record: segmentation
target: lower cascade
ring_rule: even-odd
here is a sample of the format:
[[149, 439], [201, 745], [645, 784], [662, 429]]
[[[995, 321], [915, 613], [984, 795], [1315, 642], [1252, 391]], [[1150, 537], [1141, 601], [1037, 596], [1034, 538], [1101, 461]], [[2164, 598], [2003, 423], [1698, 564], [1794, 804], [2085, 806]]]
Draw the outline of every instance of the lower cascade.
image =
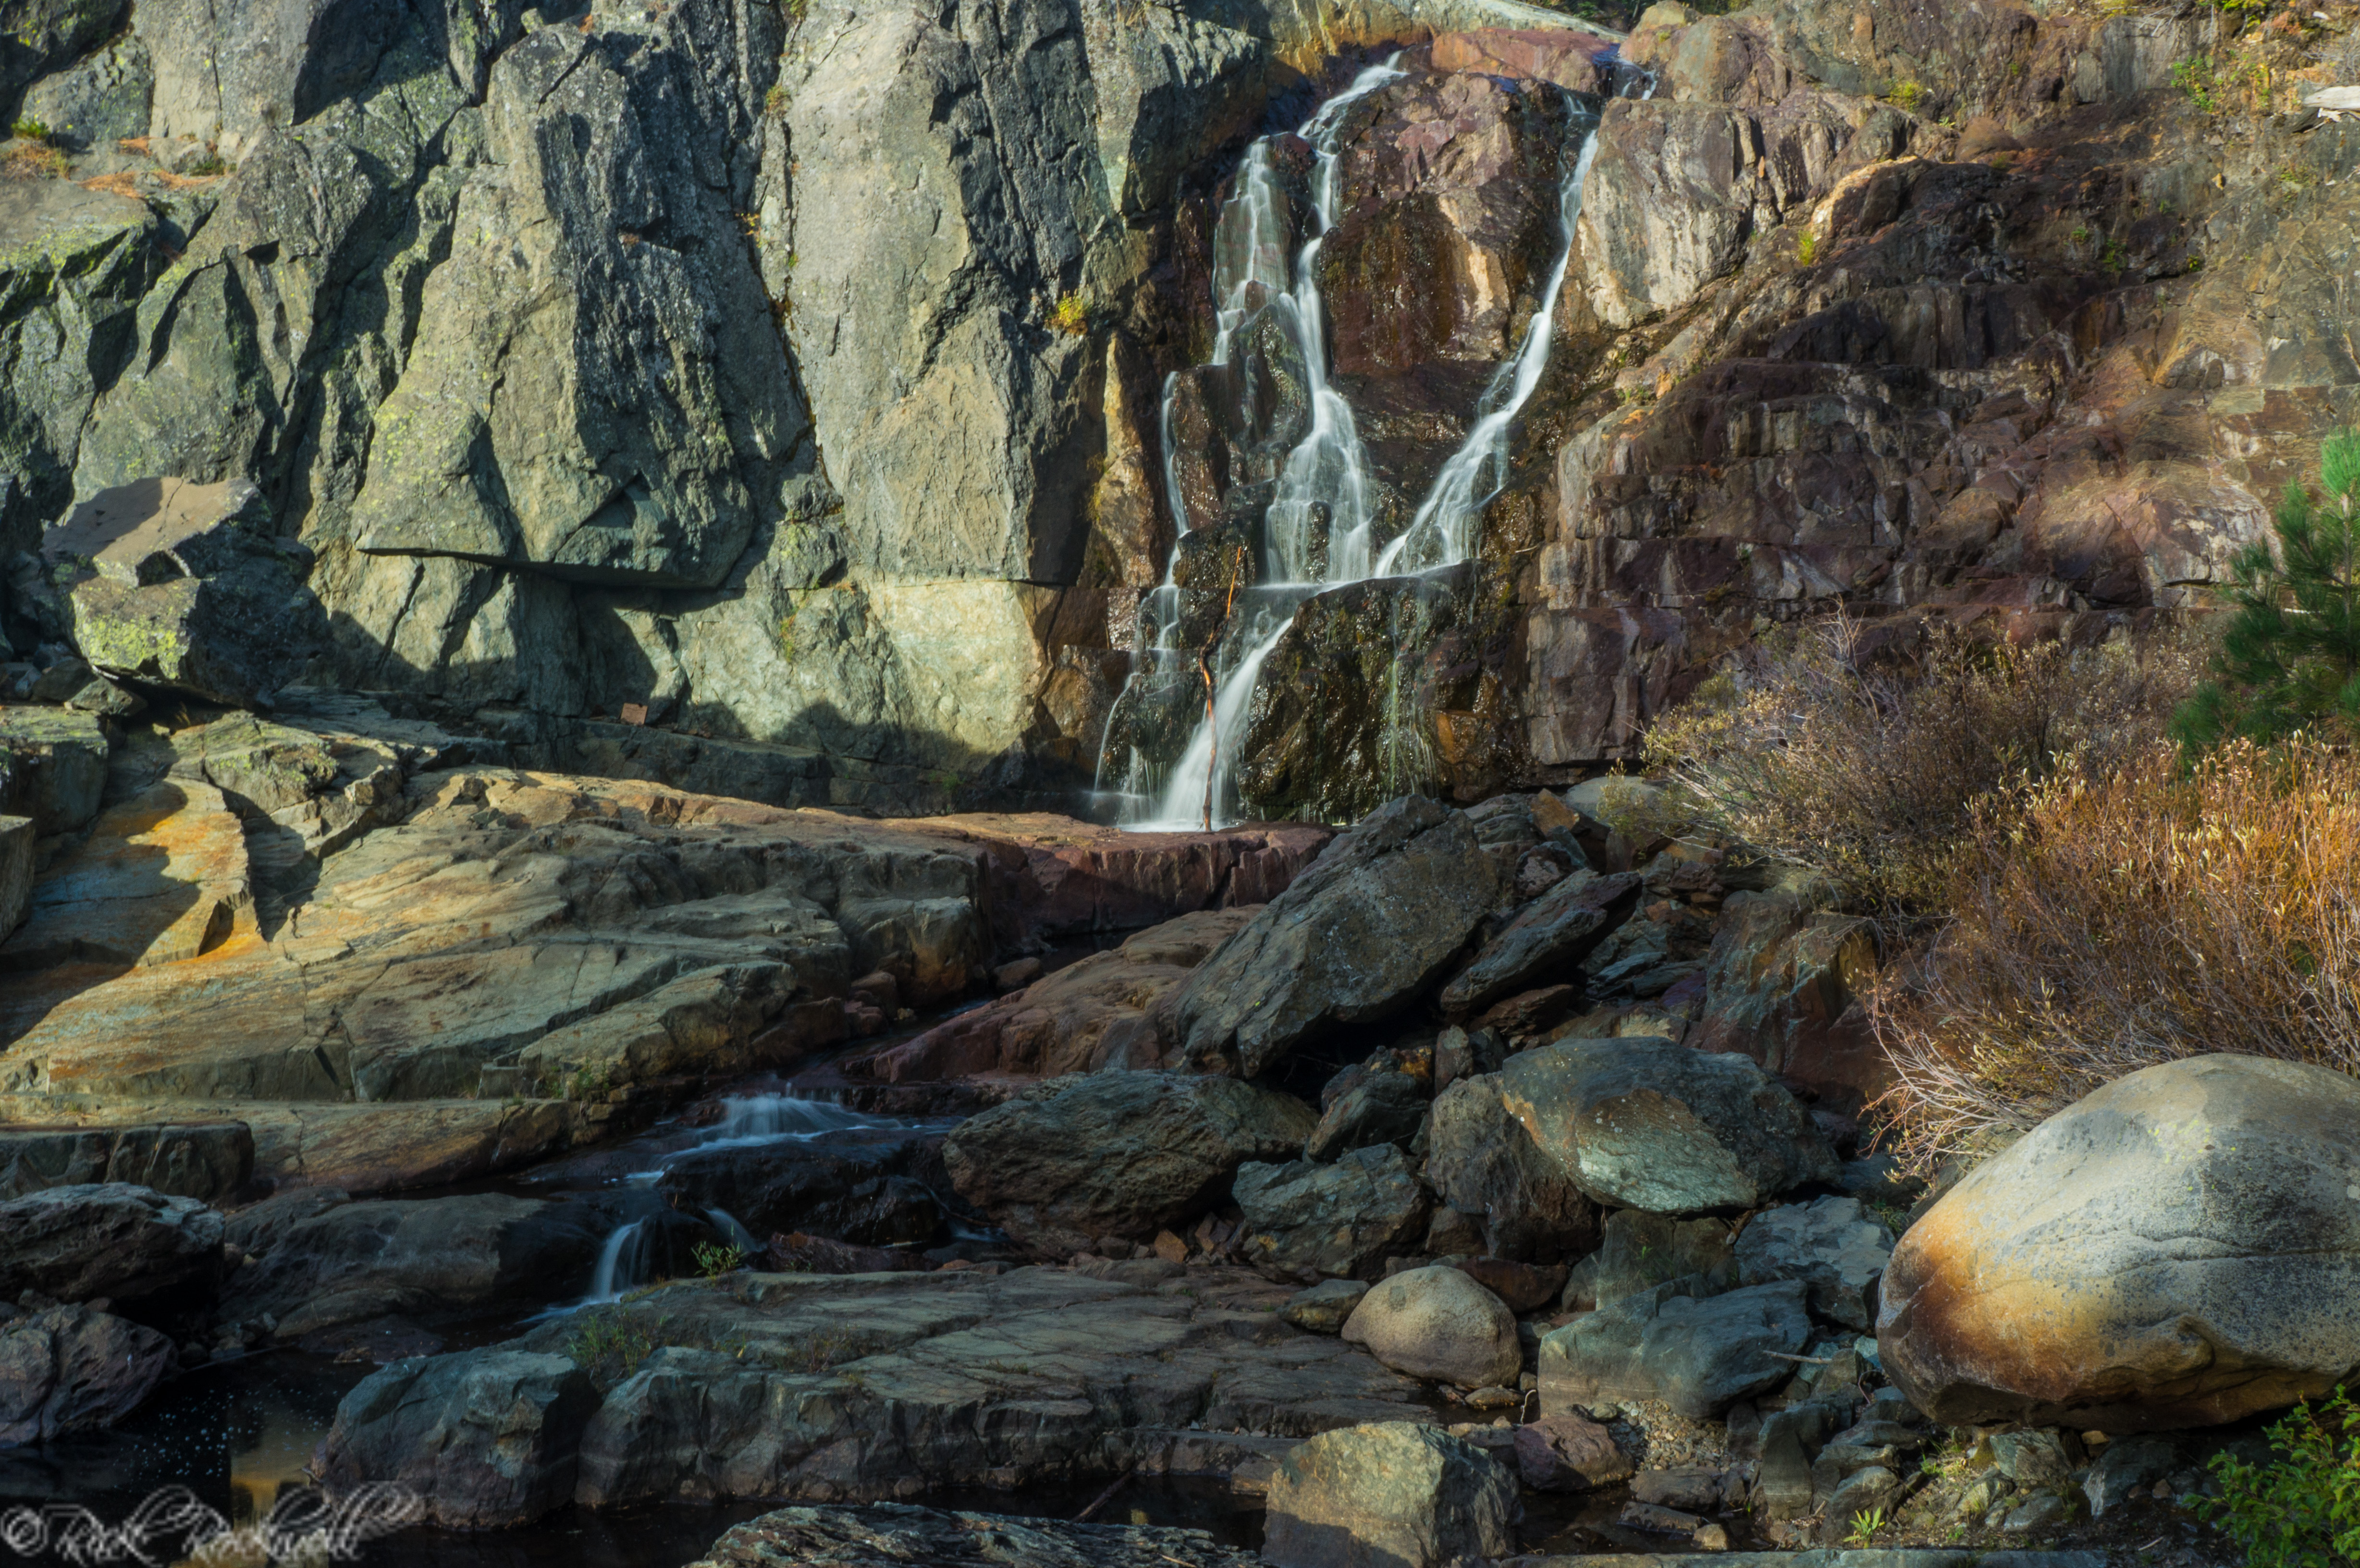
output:
[[[1284, 455], [1258, 525], [1225, 545], [1222, 604], [1202, 636], [1183, 603], [1191, 517], [1178, 473], [1174, 409], [1180, 376], [1166, 377], [1160, 417], [1166, 495], [1182, 535], [1163, 584], [1141, 602], [1134, 671], [1110, 713], [1099, 757], [1098, 797], [1112, 799], [1119, 822], [1146, 832], [1228, 826], [1248, 813], [1239, 783], [1240, 753], [1258, 682], [1266, 663], [1306, 601], [1329, 590], [1377, 577], [1437, 572], [1472, 558], [1482, 509], [1506, 483], [1511, 430], [1545, 371], [1600, 119], [1597, 109], [1572, 94], [1557, 204], [1558, 241], [1546, 285], [1510, 357], [1496, 368], [1478, 400], [1468, 436], [1446, 462], [1404, 528], [1382, 539], [1368, 453], [1346, 396], [1332, 381], [1318, 268], [1322, 244], [1338, 221], [1338, 165], [1360, 101], [1404, 75], [1397, 56], [1366, 70], [1320, 107], [1294, 136], [1313, 152], [1309, 234], [1286, 267], [1287, 201], [1273, 174], [1273, 136], [1250, 146], [1216, 225], [1213, 289], [1219, 325], [1209, 365], [1229, 366], [1240, 338], [1273, 332], [1299, 370], [1309, 416], [1306, 431]], [[1261, 392], [1251, 369], [1232, 378], [1240, 422], [1251, 423]], [[1644, 95], [1653, 80], [1614, 60], [1611, 76], [1618, 95]], [[1119, 753], [1120, 781], [1108, 788], [1108, 770]], [[1407, 776], [1388, 784], [1413, 789], [1424, 780]]]

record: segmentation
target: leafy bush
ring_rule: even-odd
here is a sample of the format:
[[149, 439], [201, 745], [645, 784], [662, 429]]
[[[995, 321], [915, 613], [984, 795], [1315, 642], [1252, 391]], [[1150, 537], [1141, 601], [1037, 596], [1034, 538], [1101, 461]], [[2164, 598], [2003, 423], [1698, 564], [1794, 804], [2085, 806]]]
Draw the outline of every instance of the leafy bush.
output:
[[27, 115], [16, 118], [12, 126], [12, 134], [16, 138], [38, 143], [48, 143], [52, 134], [51, 127], [38, 118]]
[[2300, 737], [2270, 750], [2242, 740], [2193, 758], [2165, 743], [2100, 768], [2061, 769], [2016, 802], [1994, 795], [1976, 805], [1940, 898], [1953, 918], [1918, 962], [1888, 970], [1869, 1000], [1897, 1085], [1885, 1103], [1914, 1159], [1986, 1149], [2109, 1081], [2155, 1062], [2223, 1051], [2313, 1062], [2360, 1074], [2360, 756]]
[[2227, 595], [2234, 607], [2214, 669], [2217, 679], [2202, 685], [2176, 722], [2175, 732], [2193, 746], [2213, 746], [2234, 735], [2266, 742], [2304, 729], [2350, 738], [2360, 724], [2360, 432], [2345, 432], [2322, 443], [2323, 503], [2290, 483], [2276, 514], [2277, 551], [2265, 542], [2246, 547], [2233, 562], [2234, 585]]
[[2340, 1388], [2317, 1412], [2305, 1402], [2268, 1430], [2271, 1447], [2285, 1457], [2267, 1466], [2248, 1464], [2225, 1452], [2215, 1455], [2209, 1465], [2223, 1488], [2222, 1497], [2189, 1499], [2198, 1516], [2223, 1531], [2245, 1552], [2249, 1568], [2322, 1568], [2360, 1559], [2360, 1411]]
[[1796, 242], [1796, 258], [1800, 265], [1808, 267], [1814, 264], [1818, 248], [1818, 235], [1807, 227], [1797, 236]]
[[1650, 730], [1644, 754], [1651, 770], [1666, 773], [1689, 818], [1771, 858], [1819, 870], [1855, 905], [1907, 920], [1939, 909], [1948, 888], [1948, 866], [1978, 804], [1994, 796], [2019, 797], [2074, 755], [2099, 764], [2154, 742], [2192, 678], [2197, 645], [2185, 635], [2077, 653], [2057, 645], [1985, 648], [1947, 626], [1936, 626], [1910, 656], [1869, 648], [1857, 624], [1841, 618], [1766, 646], [1754, 667], [1717, 678]]
[[2216, 95], [2217, 81], [2214, 64], [2208, 57], [2190, 56], [2174, 62], [2170, 70], [2171, 80], [2196, 109], [2207, 114], [2217, 112], [2219, 105]]
[[1081, 335], [1087, 332], [1088, 323], [1087, 302], [1081, 292], [1068, 292], [1057, 300], [1050, 317], [1050, 326], [1069, 335]]
[[1915, 114], [1926, 97], [1926, 87], [1914, 80], [1904, 80], [1895, 84], [1888, 95], [1891, 101], [1906, 113]]

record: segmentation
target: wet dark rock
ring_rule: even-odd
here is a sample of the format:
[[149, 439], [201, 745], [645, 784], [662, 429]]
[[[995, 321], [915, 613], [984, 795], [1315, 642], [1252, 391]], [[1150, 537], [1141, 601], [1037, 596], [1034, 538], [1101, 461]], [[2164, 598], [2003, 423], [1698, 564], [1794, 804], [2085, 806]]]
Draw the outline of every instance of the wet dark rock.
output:
[[1113, 1072], [1052, 1080], [961, 1124], [944, 1143], [943, 1159], [958, 1193], [1024, 1245], [1058, 1258], [1087, 1249], [1101, 1236], [1144, 1242], [1165, 1227], [1193, 1222], [1223, 1195], [1241, 1165], [1293, 1159], [1315, 1124], [1309, 1109], [1291, 1097], [1226, 1077], [1160, 1073]]
[[1232, 1247], [1240, 1258], [1270, 1278], [1306, 1284], [1323, 1278], [1375, 1279], [1385, 1257], [1407, 1251], [1425, 1234], [1432, 1200], [1398, 1148], [1386, 1143], [1351, 1150], [1330, 1163], [1247, 1164], [1238, 1171], [1231, 1195], [1244, 1215], [1243, 1230]]
[[1404, 1072], [1382, 1072], [1371, 1074], [1326, 1104], [1321, 1118], [1304, 1146], [1304, 1158], [1316, 1161], [1330, 1161], [1347, 1151], [1382, 1143], [1407, 1144], [1424, 1122], [1429, 1107], [1429, 1083]]
[[178, 1362], [172, 1343], [158, 1331], [84, 1305], [60, 1305], [29, 1312], [0, 1306], [0, 1449], [44, 1443], [107, 1428], [137, 1407]]
[[495, 1348], [399, 1361], [366, 1378], [345, 1398], [322, 1446], [321, 1481], [333, 1491], [379, 1480], [399, 1483], [421, 1497], [425, 1521], [453, 1529], [495, 1528], [530, 1521], [566, 1500], [574, 1491], [581, 1431], [598, 1403], [589, 1375], [563, 1356]]
[[1557, 1299], [1568, 1279], [1568, 1268], [1561, 1263], [1544, 1266], [1489, 1257], [1475, 1257], [1459, 1261], [1456, 1267], [1502, 1299], [1518, 1317], [1537, 1311]]
[[483, 1193], [429, 1200], [378, 1200], [338, 1204], [288, 1225], [275, 1236], [257, 1265], [236, 1271], [224, 1286], [221, 1311], [224, 1322], [270, 1317], [281, 1336], [292, 1339], [323, 1329], [391, 1315], [431, 1317], [498, 1302], [557, 1301], [586, 1290], [595, 1261], [613, 1222], [606, 1206], [585, 1203], [557, 1203]]
[[158, 1301], [209, 1295], [223, 1265], [224, 1222], [219, 1213], [191, 1198], [170, 1196], [121, 1182], [49, 1187], [0, 1204], [0, 1300], [10, 1300], [28, 1290], [70, 1302], [105, 1297], [117, 1301]]
[[1740, 1283], [1751, 1286], [1782, 1279], [1802, 1279], [1808, 1287], [1810, 1305], [1815, 1316], [1865, 1333], [1874, 1323], [1874, 1286], [1891, 1256], [1893, 1235], [1882, 1223], [1865, 1216], [1857, 1198], [1827, 1197], [1809, 1203], [1776, 1207], [1754, 1215], [1738, 1239], [1734, 1254]]
[[922, 1563], [933, 1568], [1158, 1568], [1181, 1562], [1205, 1568], [1259, 1568], [1262, 1559], [1251, 1552], [1217, 1544], [1207, 1532], [1198, 1530], [1104, 1523], [1072, 1523], [1052, 1519], [948, 1511], [893, 1504], [803, 1507], [781, 1509], [732, 1528], [691, 1568], [901, 1568]]
[[1636, 907], [1643, 881], [1637, 875], [1628, 872], [1608, 877], [1568, 876], [1534, 901], [1479, 951], [1472, 964], [1444, 988], [1438, 1000], [1447, 1012], [1463, 1017], [1543, 981], [1567, 975]]
[[1496, 879], [1463, 815], [1430, 800], [1410, 795], [1381, 807], [1337, 840], [1247, 927], [1223, 944], [1175, 994], [1171, 1007], [1176, 1061], [1189, 1068], [1257, 1077], [1300, 1044], [1338, 1025], [1383, 1018], [1415, 999], [1451, 960], [1496, 898]]
[[1394, 1422], [1330, 1432], [1299, 1445], [1284, 1459], [1269, 1486], [1262, 1559], [1276, 1568], [1371, 1568], [1377, 1564], [1433, 1568], [1464, 1558], [1493, 1559], [1513, 1550], [1520, 1509], [1513, 1474], [1480, 1448], [1429, 1427]]
[[869, 1247], [930, 1241], [944, 1217], [941, 1203], [922, 1175], [940, 1171], [941, 1138], [835, 1133], [824, 1141], [793, 1140], [753, 1148], [693, 1151], [668, 1161], [657, 1188], [668, 1203], [698, 1214], [718, 1208], [758, 1235], [793, 1230]]
[[1793, 1376], [1795, 1363], [1783, 1357], [1799, 1355], [1811, 1335], [1803, 1284], [1788, 1280], [1702, 1298], [1686, 1294], [1687, 1281], [1675, 1281], [1587, 1315], [1542, 1337], [1539, 1373], [1545, 1410], [1557, 1411], [1605, 1400], [1661, 1400], [1689, 1419], [1717, 1418], [1736, 1400], [1776, 1388]]
[[920, 1271], [929, 1268], [927, 1260], [918, 1255], [891, 1248], [852, 1244], [826, 1236], [794, 1232], [772, 1234], [756, 1265], [779, 1272], [834, 1275]]

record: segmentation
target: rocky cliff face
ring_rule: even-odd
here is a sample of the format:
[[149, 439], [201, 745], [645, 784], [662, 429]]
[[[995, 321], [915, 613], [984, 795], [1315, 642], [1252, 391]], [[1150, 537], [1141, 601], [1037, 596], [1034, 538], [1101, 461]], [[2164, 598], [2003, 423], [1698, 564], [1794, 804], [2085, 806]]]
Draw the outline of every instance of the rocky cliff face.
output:
[[[1721, 17], [1656, 6], [1622, 50], [1653, 75], [1649, 97], [1605, 98], [1597, 37], [1509, 0], [1134, 9], [1095, 0], [1006, 0], [890, 15], [825, 0], [522, 9], [511, 0], [264, 9], [95, 0], [39, 7], [0, 58], [0, 115], [46, 131], [8, 144], [0, 229], [0, 540], [11, 557], [5, 636], [37, 666], [76, 646], [106, 673], [247, 702], [287, 684], [360, 690], [576, 771], [639, 772], [777, 800], [917, 810], [1087, 783], [1131, 660], [1140, 598], [1173, 572], [1210, 636], [1262, 545], [1271, 485], [1309, 415], [1286, 346], [1243, 331], [1230, 364], [1207, 369], [1215, 219], [1247, 138], [1295, 122], [1378, 46], [1409, 45], [1401, 77], [1354, 105], [1336, 152], [1336, 223], [1318, 258], [1329, 371], [1367, 442], [1379, 545], [1404, 528], [1516, 344], [1562, 245], [1557, 186], [1595, 114], [1597, 131], [1544, 379], [1517, 421], [1470, 559], [1448, 578], [1361, 583], [1305, 603], [1261, 681], [1239, 779], [1251, 808], [1340, 819], [1413, 784], [1469, 796], [1627, 756], [1644, 721], [1768, 625], [1825, 613], [1952, 616], [2079, 638], [2196, 598], [2355, 402], [2348, 256], [2360, 133], [2302, 110], [2303, 93], [2360, 72], [2347, 5], [2234, 36], [2216, 19], [1931, 3], [1887, 14], [1826, 0], [1769, 0]], [[210, 591], [187, 550], [141, 552], [112, 576], [92, 505], [131, 529], [162, 516], [169, 484], [252, 483], [234, 521], [293, 586]], [[240, 691], [205, 691], [172, 647], [266, 627]], [[1308, 152], [1278, 140], [1273, 178], [1307, 179]]]

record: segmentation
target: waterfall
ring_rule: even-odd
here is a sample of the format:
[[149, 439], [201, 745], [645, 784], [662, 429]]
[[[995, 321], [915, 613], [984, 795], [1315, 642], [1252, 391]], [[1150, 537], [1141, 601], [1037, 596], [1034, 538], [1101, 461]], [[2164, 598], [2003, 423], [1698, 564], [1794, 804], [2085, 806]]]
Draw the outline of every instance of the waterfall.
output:
[[[1216, 226], [1214, 291], [1218, 329], [1211, 364], [1226, 364], [1234, 332], [1259, 309], [1272, 311], [1303, 352], [1311, 416], [1311, 430], [1286, 457], [1264, 523], [1266, 580], [1242, 591], [1218, 641], [1208, 708], [1164, 779], [1131, 746], [1120, 795], [1123, 825], [1143, 829], [1188, 829], [1235, 820], [1237, 764], [1261, 670], [1304, 602], [1320, 590], [1372, 577], [1437, 571], [1472, 557], [1483, 509], [1505, 485], [1513, 424], [1537, 387], [1547, 362], [1557, 303], [1569, 269], [1583, 186], [1596, 149], [1597, 115], [1577, 107], [1579, 145], [1559, 184], [1561, 241], [1544, 291], [1513, 355], [1491, 376], [1465, 441], [1445, 463], [1406, 529], [1372, 560], [1370, 474], [1350, 407], [1328, 381], [1324, 315], [1315, 277], [1319, 247], [1335, 220], [1337, 166], [1343, 114], [1352, 102], [1401, 75], [1395, 58], [1367, 71], [1317, 112], [1299, 133], [1314, 148], [1315, 230], [1295, 258], [1291, 289], [1283, 292], [1276, 257], [1284, 239], [1268, 137], [1251, 145]], [[1183, 680], [1194, 659], [1175, 644], [1180, 592], [1170, 574], [1142, 604], [1142, 645], [1131, 681], [1109, 717], [1109, 738], [1123, 704], [1143, 685]], [[1181, 529], [1187, 528], [1170, 424], [1177, 376], [1166, 378], [1163, 419], [1166, 494]], [[1617, 63], [1616, 92], [1655, 84]]]
[[[1263, 564], [1271, 580], [1245, 588], [1212, 657], [1210, 710], [1158, 791], [1153, 765], [1132, 748], [1121, 789], [1125, 826], [1182, 828], [1203, 825], [1227, 812], [1230, 755], [1242, 730], [1261, 663], [1301, 602], [1321, 585], [1365, 576], [1371, 519], [1367, 461], [1349, 405], [1329, 383], [1324, 311], [1316, 277], [1319, 250], [1336, 217], [1338, 153], [1346, 113], [1357, 100], [1404, 75], [1397, 54], [1360, 74], [1317, 110], [1296, 133], [1314, 150], [1312, 232], [1288, 267], [1284, 196], [1271, 166], [1272, 137], [1251, 144], [1217, 223], [1213, 245], [1217, 336], [1208, 364], [1228, 365], [1235, 332], [1259, 311], [1268, 310], [1296, 349], [1305, 371], [1310, 429], [1285, 458], [1266, 517]], [[1129, 698], [1142, 683], [1198, 680], [1195, 656], [1175, 641], [1180, 608], [1176, 549], [1164, 582], [1141, 605], [1142, 632]], [[1170, 423], [1177, 376], [1166, 378], [1160, 419], [1166, 495], [1178, 528], [1189, 527]], [[1101, 792], [1107, 746], [1102, 740], [1099, 760]]]
[[633, 1220], [621, 1225], [607, 1236], [596, 1264], [587, 1297], [579, 1306], [617, 1301], [627, 1290], [650, 1282], [649, 1237], [645, 1220]]

